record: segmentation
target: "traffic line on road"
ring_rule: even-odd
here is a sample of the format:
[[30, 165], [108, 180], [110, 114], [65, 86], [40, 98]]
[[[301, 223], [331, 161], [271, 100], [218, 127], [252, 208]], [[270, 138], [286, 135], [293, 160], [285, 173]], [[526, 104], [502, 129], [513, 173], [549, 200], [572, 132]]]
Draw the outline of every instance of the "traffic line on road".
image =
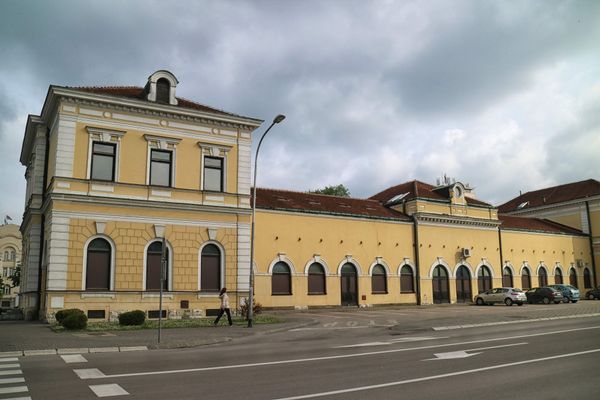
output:
[[401, 343], [407, 343], [421, 341], [434, 340], [445, 339], [449, 336], [444, 336], [442, 337], [407, 337], [385, 341], [370, 342], [351, 345], [336, 346], [332, 348], [350, 348], [359, 347], [380, 346], [389, 345]]
[[68, 364], [73, 363], [80, 363], [89, 362], [80, 354], [75, 354], [71, 355], [63, 355], [59, 356]]
[[331, 326], [325, 323], [323, 327], [310, 327], [290, 329], [289, 332], [305, 331], [324, 330], [331, 330], [354, 329], [362, 329], [378, 327], [391, 327], [395, 325], [367, 325], [357, 326], [353, 325], [347, 326], [339, 326], [335, 325]]
[[273, 400], [297, 400], [329, 396], [355, 392], [371, 390], [414, 383], [429, 381], [439, 379], [482, 372], [492, 370], [540, 362], [595, 353], [600, 352], [600, 349], [594, 349], [580, 352], [562, 354], [554, 356], [540, 358], [514, 362], [486, 367], [430, 376], [404, 380], [373, 385], [369, 385], [351, 388], [331, 391], [280, 398]]
[[593, 313], [589, 314], [570, 315], [566, 316], [552, 317], [539, 318], [523, 320], [509, 321], [492, 322], [475, 324], [468, 324], [448, 326], [435, 327], [431, 328], [435, 331], [452, 330], [469, 328], [478, 327], [482, 327], [502, 325], [515, 324], [557, 320], [579, 318], [583, 318], [596, 317], [600, 316], [600, 313]]
[[[3, 386], [6, 385], [10, 385], [14, 384], [25, 383], [25, 377], [18, 376], [23, 374], [19, 363], [14, 361], [20, 361], [15, 357], [7, 357], [3, 358], [0, 358], [0, 386], [0, 395], [28, 392], [28, 387], [23, 385], [21, 386]], [[13, 397], [9, 398], [2, 397], [2, 400], [31, 400], [31, 397], [27, 396], [23, 396], [17, 398]]]
[[21, 377], [19, 378], [0, 378], [0, 385], [5, 384], [20, 383], [24, 383], [25, 381], [25, 379]]
[[21, 373], [23, 372], [19, 369], [15, 369], [11, 370], [0, 370], [0, 376], [17, 375], [23, 374]]
[[19, 364], [17, 363], [14, 363], [10, 364], [0, 364], [0, 370], [5, 369], [15, 368], [19, 368]]
[[10, 387], [0, 388], [0, 394], [9, 394], [16, 393], [27, 392], [28, 390], [27, 386], [17, 386], [15, 387]]
[[436, 348], [458, 346], [469, 344], [493, 342], [542, 336], [595, 329], [600, 329], [600, 326], [591, 326], [593, 327], [576, 328], [557, 331], [537, 333], [497, 338], [484, 339], [453, 343], [441, 344], [408, 348], [375, 351], [351, 354], [294, 359], [254, 363], [240, 364], [206, 367], [172, 370], [150, 371], [135, 373], [127, 373], [107, 375], [103, 373], [98, 369], [73, 369], [74, 373], [81, 379], [96, 379], [130, 377], [172, 374], [221, 370], [263, 366], [267, 366], [287, 364], [320, 361], [351, 358], [403, 352]]
[[18, 358], [16, 357], [11, 357], [9, 358], [0, 358], [0, 363], [11, 362], [18, 361]]
[[[504, 345], [494, 346], [472, 349], [440, 353], [434, 353], [435, 358], [430, 358], [421, 361], [435, 361], [452, 359], [465, 358], [471, 357], [482, 353], [480, 351], [501, 348], [523, 345], [529, 344], [526, 342], [522, 342], [520, 343], [516, 343]], [[476, 353], [466, 353], [469, 352], [474, 352], [477, 351]]]
[[111, 397], [116, 396], [129, 395], [129, 393], [123, 389], [120, 385], [116, 384], [105, 384], [101, 385], [90, 385], [89, 387], [94, 393], [98, 397]]

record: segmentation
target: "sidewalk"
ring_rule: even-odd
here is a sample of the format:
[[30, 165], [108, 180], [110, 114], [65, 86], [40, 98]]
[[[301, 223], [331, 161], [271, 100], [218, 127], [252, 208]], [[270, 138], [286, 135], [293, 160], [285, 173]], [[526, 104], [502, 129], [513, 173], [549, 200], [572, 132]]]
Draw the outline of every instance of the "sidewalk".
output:
[[49, 325], [35, 321], [0, 321], [0, 356], [15, 356], [14, 352], [24, 352], [32, 354], [31, 350], [44, 350], [57, 351], [62, 354], [86, 352], [125, 351], [138, 350], [144, 346], [148, 349], [193, 347], [218, 343], [259, 335], [307, 326], [314, 323], [312, 319], [299, 315], [285, 316], [284, 322], [273, 324], [255, 324], [252, 328], [222, 325], [215, 327], [181, 328], [163, 329], [161, 333], [161, 343], [157, 344], [157, 329], [152, 329], [128, 331], [90, 332], [55, 332], [50, 329]]

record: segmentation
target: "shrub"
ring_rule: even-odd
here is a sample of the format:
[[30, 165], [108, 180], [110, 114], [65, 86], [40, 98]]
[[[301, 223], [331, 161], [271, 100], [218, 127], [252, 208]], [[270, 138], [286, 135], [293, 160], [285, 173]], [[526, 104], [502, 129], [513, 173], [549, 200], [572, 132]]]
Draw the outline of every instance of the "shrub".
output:
[[82, 329], [86, 328], [87, 324], [87, 316], [80, 310], [78, 310], [82, 312], [73, 312], [66, 315], [62, 321], [61, 325], [66, 329], [71, 330]]
[[140, 310], [135, 310], [129, 312], [121, 313], [118, 317], [120, 325], [143, 325], [145, 321], [146, 317], [145, 312]]
[[[247, 319], [248, 305], [248, 299], [244, 299], [243, 304], [240, 305], [240, 315]], [[253, 314], [256, 315], [262, 313], [262, 306], [259, 302], [258, 304], [253, 298], [253, 306], [252, 311], [253, 309]]]
[[69, 315], [75, 313], [80, 314], [84, 314], [83, 310], [77, 309], [66, 309], [58, 311], [55, 315], [56, 322], [62, 325], [63, 320]]

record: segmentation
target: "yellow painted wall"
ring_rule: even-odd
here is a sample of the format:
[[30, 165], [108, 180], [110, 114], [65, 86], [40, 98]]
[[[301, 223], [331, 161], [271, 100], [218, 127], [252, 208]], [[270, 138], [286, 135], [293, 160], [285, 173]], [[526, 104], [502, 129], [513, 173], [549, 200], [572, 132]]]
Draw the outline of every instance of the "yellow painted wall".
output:
[[[353, 218], [338, 218], [296, 213], [281, 213], [264, 210], [257, 210], [256, 220], [255, 259], [257, 263], [256, 290], [258, 302], [268, 307], [328, 305], [339, 305], [341, 300], [340, 287], [340, 278], [337, 274], [339, 265], [344, 263], [348, 254], [361, 266], [358, 288], [359, 304], [415, 303], [415, 294], [400, 294], [398, 268], [405, 258], [414, 261], [412, 242], [412, 223], [395, 223], [378, 220], [365, 220]], [[279, 254], [283, 254], [293, 263], [294, 273], [292, 284], [292, 296], [271, 295], [271, 276], [267, 274], [270, 264], [277, 260]], [[307, 295], [308, 287], [305, 268], [316, 253], [328, 265], [327, 295]], [[369, 268], [380, 256], [384, 262], [388, 264], [390, 271], [388, 278], [388, 294], [372, 294]]]

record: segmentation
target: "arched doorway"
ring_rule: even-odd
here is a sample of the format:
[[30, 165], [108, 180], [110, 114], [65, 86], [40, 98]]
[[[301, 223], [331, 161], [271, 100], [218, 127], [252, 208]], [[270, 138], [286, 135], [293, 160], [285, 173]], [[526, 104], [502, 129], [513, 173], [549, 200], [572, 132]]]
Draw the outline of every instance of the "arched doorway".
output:
[[433, 300], [435, 304], [446, 303], [450, 303], [449, 293], [449, 289], [448, 274], [446, 269], [441, 265], [437, 265], [433, 271], [432, 283], [433, 287]]
[[472, 301], [471, 280], [471, 276], [469, 271], [467, 267], [462, 264], [458, 269], [456, 273], [456, 289], [457, 303], [468, 303]]
[[485, 292], [486, 291], [492, 288], [492, 281], [490, 269], [486, 266], [484, 265], [480, 267], [478, 274], [478, 289], [479, 293]]
[[570, 271], [569, 275], [569, 279], [570, 285], [574, 286], [574, 287], [578, 288], [577, 277], [577, 276], [576, 272], [574, 268], [571, 268]]
[[347, 263], [342, 266], [341, 271], [341, 306], [358, 306], [357, 273], [355, 266], [352, 263]]
[[502, 283], [504, 287], [513, 287], [513, 277], [511, 269], [508, 267], [504, 267], [503, 271], [503, 275], [502, 279], [503, 283]]
[[555, 284], [561, 284], [563, 283], [563, 279], [561, 270], [558, 268], [556, 268], [555, 271]]
[[548, 281], [547, 272], [545, 268], [544, 267], [540, 267], [538, 271], [538, 282], [540, 287], [544, 287], [548, 285]]
[[521, 276], [521, 280], [522, 290], [526, 290], [531, 288], [531, 282], [529, 269], [525, 266], [522, 270]]

